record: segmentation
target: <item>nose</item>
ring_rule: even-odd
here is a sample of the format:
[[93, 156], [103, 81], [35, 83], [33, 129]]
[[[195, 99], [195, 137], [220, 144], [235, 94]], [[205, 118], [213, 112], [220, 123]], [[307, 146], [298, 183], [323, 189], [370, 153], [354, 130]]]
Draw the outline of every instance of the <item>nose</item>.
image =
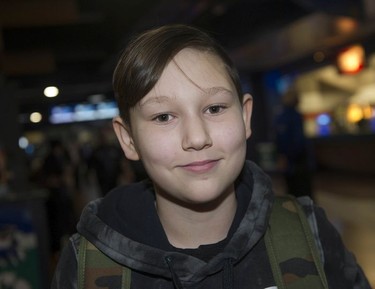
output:
[[204, 120], [198, 117], [193, 117], [195, 118], [190, 118], [186, 120], [184, 125], [182, 129], [183, 138], [182, 139], [182, 148], [185, 150], [201, 150], [208, 147], [212, 146], [212, 139], [211, 139], [208, 127]]

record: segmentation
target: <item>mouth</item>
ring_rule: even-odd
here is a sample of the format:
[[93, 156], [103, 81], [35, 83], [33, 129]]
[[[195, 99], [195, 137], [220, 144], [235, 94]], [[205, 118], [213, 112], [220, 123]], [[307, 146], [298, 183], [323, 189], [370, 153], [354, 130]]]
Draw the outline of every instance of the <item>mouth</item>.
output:
[[192, 162], [182, 166], [181, 167], [186, 170], [190, 172], [199, 173], [203, 173], [211, 171], [212, 169], [216, 167], [219, 161], [219, 160], [214, 159], [216, 160], [208, 160]]

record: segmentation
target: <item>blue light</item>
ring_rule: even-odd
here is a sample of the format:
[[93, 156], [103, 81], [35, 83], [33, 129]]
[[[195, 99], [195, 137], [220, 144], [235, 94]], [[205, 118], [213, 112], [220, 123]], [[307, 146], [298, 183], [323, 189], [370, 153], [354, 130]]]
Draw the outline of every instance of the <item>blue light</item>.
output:
[[110, 119], [118, 115], [119, 111], [115, 101], [108, 101], [106, 102], [101, 102], [96, 104], [84, 103], [80, 103], [69, 105], [56, 106], [52, 108], [50, 116], [50, 121], [52, 124], [67, 123], [98, 120], [105, 119]]
[[318, 125], [322, 126], [326, 126], [330, 124], [331, 122], [331, 117], [327, 114], [320, 114], [317, 118], [316, 120]]
[[316, 118], [317, 126], [317, 131], [318, 135], [322, 136], [326, 136], [330, 135], [330, 129], [331, 118], [329, 114], [323, 113], [325, 114], [321, 114]]

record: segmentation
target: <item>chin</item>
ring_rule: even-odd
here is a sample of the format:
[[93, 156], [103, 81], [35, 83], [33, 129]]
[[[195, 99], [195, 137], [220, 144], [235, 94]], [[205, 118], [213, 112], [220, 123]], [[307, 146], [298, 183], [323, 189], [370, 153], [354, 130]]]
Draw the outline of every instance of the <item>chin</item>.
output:
[[234, 186], [232, 182], [229, 186], [218, 188], [214, 189], [212, 185], [208, 190], [201, 189], [195, 191], [194, 195], [190, 195], [187, 199], [181, 201], [191, 206], [195, 206], [198, 208], [213, 208], [218, 206], [228, 199], [229, 195], [234, 194]]

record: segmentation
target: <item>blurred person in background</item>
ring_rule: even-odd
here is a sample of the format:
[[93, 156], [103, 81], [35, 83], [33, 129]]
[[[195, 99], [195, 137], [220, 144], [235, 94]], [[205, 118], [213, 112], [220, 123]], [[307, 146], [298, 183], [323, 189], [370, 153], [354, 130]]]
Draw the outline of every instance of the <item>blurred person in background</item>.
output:
[[5, 150], [0, 145], [0, 196], [5, 194], [9, 192], [9, 190], [8, 183], [11, 177], [11, 174], [8, 167], [7, 160], [7, 156]]
[[277, 160], [278, 169], [282, 172], [285, 180], [286, 189], [286, 193], [299, 197], [305, 195], [313, 198], [311, 172], [311, 160], [308, 148], [308, 142], [304, 133], [303, 118], [301, 114], [297, 109], [299, 101], [298, 93], [296, 89], [295, 85], [291, 85], [287, 90], [282, 97], [282, 109], [275, 119], [276, 134]]
[[58, 257], [60, 250], [68, 236], [75, 231], [76, 215], [74, 209], [73, 199], [74, 189], [74, 177], [70, 157], [62, 141], [57, 139], [54, 139], [49, 142], [49, 149], [43, 161], [40, 176], [41, 180], [41, 184], [48, 192], [48, 197], [46, 206], [49, 225], [51, 249], [52, 256]]
[[[132, 182], [134, 179], [133, 171], [128, 160], [126, 160], [111, 128], [105, 127], [99, 131], [98, 140], [98, 144], [93, 150], [88, 160], [88, 167], [89, 173], [97, 184], [99, 191], [99, 196], [103, 196], [120, 184], [126, 184]], [[113, 136], [114, 139], [110, 138]]]

